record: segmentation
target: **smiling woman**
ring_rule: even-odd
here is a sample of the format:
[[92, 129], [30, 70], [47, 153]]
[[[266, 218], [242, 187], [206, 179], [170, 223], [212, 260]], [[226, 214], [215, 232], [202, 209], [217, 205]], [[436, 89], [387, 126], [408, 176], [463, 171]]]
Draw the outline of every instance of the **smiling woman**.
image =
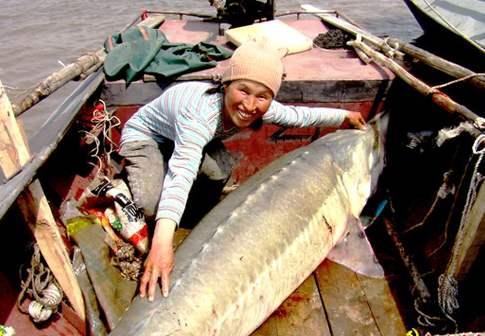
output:
[[[281, 85], [283, 74], [283, 64], [280, 51], [249, 41], [240, 46], [234, 53], [222, 77], [222, 86], [216, 87], [210, 83], [188, 82], [171, 87], [159, 97], [139, 110], [126, 124], [122, 133], [120, 154], [125, 158], [127, 176], [135, 202], [142, 208], [149, 221], [155, 219], [156, 225], [150, 250], [145, 266], [145, 271], [140, 284], [140, 293], [142, 297], [148, 294], [149, 300], [153, 299], [158, 281], [162, 279], [162, 293], [168, 296], [169, 276], [174, 264], [172, 245], [174, 232], [181, 220], [192, 185], [200, 170], [210, 180], [219, 182], [222, 187], [231, 174], [229, 155], [222, 144], [223, 140], [237, 131], [248, 127], [258, 121], [292, 127], [338, 127], [345, 121], [357, 128], [365, 128], [365, 122], [360, 113], [330, 108], [311, 108], [299, 106], [285, 106], [274, 100]], [[167, 169], [163, 168], [168, 160]]]

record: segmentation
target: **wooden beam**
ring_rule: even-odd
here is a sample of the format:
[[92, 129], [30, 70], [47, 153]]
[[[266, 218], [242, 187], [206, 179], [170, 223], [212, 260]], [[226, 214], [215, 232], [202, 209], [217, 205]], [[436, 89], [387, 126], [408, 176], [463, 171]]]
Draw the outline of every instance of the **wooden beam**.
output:
[[414, 76], [407, 71], [400, 65], [396, 62], [383, 54], [373, 49], [361, 41], [355, 40], [348, 43], [361, 50], [374, 60], [376, 63], [389, 69], [402, 79], [406, 83], [415, 89], [421, 94], [425, 96], [429, 96], [432, 102], [447, 112], [453, 114], [457, 113], [463, 118], [475, 122], [480, 117], [466, 107], [456, 102], [439, 90], [431, 87]]
[[459, 232], [456, 237], [451, 259], [445, 274], [451, 275], [459, 281], [464, 279], [477, 258], [481, 247], [484, 246], [485, 240], [485, 187], [482, 183], [475, 201], [463, 226], [463, 231]]
[[[41, 252], [49, 267], [53, 273], [74, 309], [83, 321], [85, 320], [84, 304], [80, 288], [74, 273], [67, 251], [43, 190], [37, 179], [17, 198], [17, 203], [39, 246]], [[29, 160], [30, 154], [19, 127], [15, 120], [11, 104], [0, 81], [0, 120], [2, 128], [0, 130], [0, 148], [7, 148], [6, 155], [0, 155], [0, 165], [4, 171], [13, 167], [17, 171]]]
[[39, 181], [35, 180], [17, 199], [17, 203], [39, 246], [41, 253], [53, 274], [76, 312], [83, 321], [85, 320], [84, 303], [81, 291], [75, 275], [66, 249], [58, 227], [50, 208], [46, 197]]
[[18, 126], [9, 100], [2, 84], [0, 80], [0, 166], [6, 179], [10, 178], [17, 173], [24, 164], [27, 163], [30, 158], [30, 154], [26, 143]]
[[444, 59], [425, 50], [395, 38], [389, 38], [387, 43], [391, 46], [418, 60], [431, 67], [456, 78], [463, 78], [469, 76], [474, 76], [464, 81], [480, 89], [485, 89], [485, 75], [480, 75], [462, 66]]

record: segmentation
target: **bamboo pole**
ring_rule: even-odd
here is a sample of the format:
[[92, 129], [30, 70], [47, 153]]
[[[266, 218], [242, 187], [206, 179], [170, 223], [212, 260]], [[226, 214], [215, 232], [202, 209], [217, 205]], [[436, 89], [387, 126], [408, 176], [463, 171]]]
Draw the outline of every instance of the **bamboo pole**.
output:
[[420, 93], [425, 96], [430, 96], [432, 102], [439, 106], [441, 108], [450, 113], [458, 113], [461, 117], [475, 122], [480, 117], [464, 106], [455, 102], [445, 94], [439, 90], [431, 87], [426, 84], [408, 72], [396, 62], [371, 48], [368, 45], [356, 40], [349, 42], [349, 44], [360, 49], [375, 61], [376, 63], [389, 69], [398, 76], [406, 83], [414, 88]]
[[[81, 319], [85, 321], [84, 303], [81, 291], [72, 267], [67, 251], [39, 180], [35, 180], [17, 199], [17, 203], [23, 215], [39, 246], [41, 252], [48, 265], [74, 309]], [[15, 119], [11, 104], [0, 81], [0, 148], [7, 148], [6, 155], [0, 155], [0, 167], [4, 173], [13, 167], [16, 172], [30, 159], [30, 153], [19, 126]]]
[[480, 89], [485, 89], [485, 75], [480, 76], [476, 73], [462, 66], [444, 59], [427, 51], [400, 40], [395, 38], [389, 38], [387, 41], [390, 46], [401, 51], [410, 56], [436, 69], [456, 78], [462, 78], [470, 76], [476, 76], [468, 79], [467, 82]]
[[12, 106], [16, 117], [58, 89], [71, 80], [79, 76], [86, 71], [99, 64], [103, 63], [106, 56], [104, 49], [100, 49], [94, 53], [79, 57], [76, 61], [53, 73], [44, 80], [30, 93], [18, 103]]
[[[36, 88], [18, 103], [12, 105], [15, 116], [18, 116], [58, 89], [71, 80], [86, 73], [91, 73], [96, 69], [100, 67], [104, 62], [106, 55], [104, 48], [101, 48], [95, 52], [81, 56], [74, 62], [55, 72], [42, 81]], [[158, 26], [164, 21], [165, 17], [162, 15], [155, 15], [147, 18], [138, 24], [144, 26], [153, 28]]]
[[[305, 11], [315, 13], [326, 23], [343, 30], [351, 34], [356, 37], [360, 35], [363, 41], [383, 51], [383, 53], [399, 60], [402, 60], [405, 54], [415, 58], [436, 69], [456, 78], [463, 78], [469, 76], [474, 76], [466, 81], [481, 89], [485, 89], [485, 76], [480, 76], [472, 71], [464, 67], [444, 59], [431, 53], [395, 38], [391, 38], [384, 40], [366, 31], [361, 29], [355, 25], [318, 9], [318, 8], [311, 5], [300, 5]], [[367, 64], [366, 59], [359, 56]]]

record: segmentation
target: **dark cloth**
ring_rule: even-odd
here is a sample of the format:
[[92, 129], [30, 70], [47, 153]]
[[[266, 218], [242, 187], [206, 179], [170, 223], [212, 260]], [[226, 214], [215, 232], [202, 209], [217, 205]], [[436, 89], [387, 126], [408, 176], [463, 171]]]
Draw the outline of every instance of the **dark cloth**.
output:
[[232, 51], [223, 47], [203, 42], [194, 45], [182, 43], [171, 43], [162, 32], [156, 29], [140, 26], [129, 29], [122, 33], [114, 34], [107, 39], [104, 45], [108, 54], [104, 63], [104, 69], [107, 79], [113, 80], [124, 79], [129, 83], [145, 73], [167, 77], [171, 77], [216, 66], [217, 61], [227, 59], [232, 55]]

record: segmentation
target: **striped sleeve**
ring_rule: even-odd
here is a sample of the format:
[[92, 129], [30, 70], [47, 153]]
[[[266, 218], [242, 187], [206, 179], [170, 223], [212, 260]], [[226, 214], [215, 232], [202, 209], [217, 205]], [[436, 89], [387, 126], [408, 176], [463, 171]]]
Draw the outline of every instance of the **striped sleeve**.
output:
[[272, 123], [284, 126], [295, 127], [309, 127], [313, 126], [322, 127], [339, 127], [345, 119], [348, 113], [348, 111], [342, 109], [321, 107], [312, 107], [298, 106], [284, 105], [276, 101], [272, 101], [271, 105], [268, 111], [264, 115], [262, 120], [266, 123]]
[[196, 117], [198, 111], [189, 111], [198, 107], [186, 107], [181, 109], [175, 122], [175, 128], [174, 151], [168, 163], [168, 170], [164, 181], [162, 193], [157, 212], [156, 219], [165, 218], [173, 220], [178, 226], [186, 205], [188, 195], [198, 171], [202, 157], [203, 149], [207, 143], [211, 140], [211, 135], [207, 122]]

